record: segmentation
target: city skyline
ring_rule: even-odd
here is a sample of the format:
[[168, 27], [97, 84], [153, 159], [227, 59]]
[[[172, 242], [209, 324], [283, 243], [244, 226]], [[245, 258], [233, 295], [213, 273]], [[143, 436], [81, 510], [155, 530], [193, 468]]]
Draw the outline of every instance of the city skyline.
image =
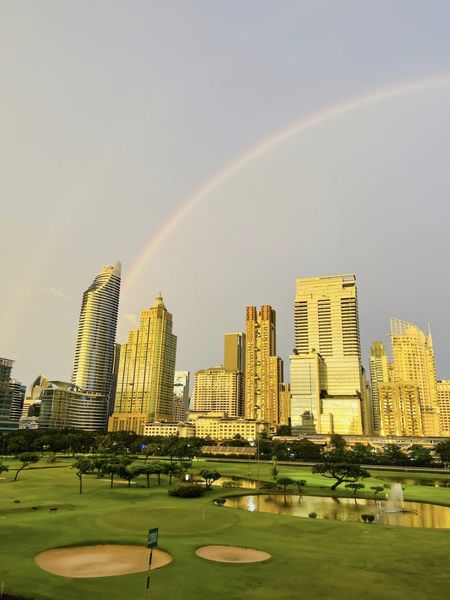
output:
[[[8, 284], [0, 298], [0, 354], [15, 360], [14, 376], [28, 385], [42, 372], [52, 379], [69, 380], [80, 292], [99, 266], [119, 257], [124, 265], [124, 293], [121, 299], [118, 341], [123, 342], [130, 325], [136, 325], [140, 309], [161, 289], [178, 322], [178, 367], [192, 372], [220, 361], [222, 332], [242, 329], [242, 307], [267, 303], [278, 311], [278, 354], [286, 361], [292, 350], [292, 294], [295, 279], [337, 273], [356, 273], [359, 282], [362, 360], [367, 369], [369, 349], [373, 340], [387, 341], [389, 317], [398, 317], [425, 329], [431, 320], [439, 379], [448, 377], [450, 326], [446, 305], [450, 285], [439, 267], [449, 256], [446, 226], [449, 215], [450, 175], [445, 161], [449, 151], [450, 43], [444, 26], [450, 17], [448, 3], [434, 1], [424, 20], [422, 3], [413, 0], [369, 5], [351, 1], [307, 3], [227, 3], [220, 6], [193, 0], [179, 6], [139, 3], [139, 9], [100, 0], [68, 9], [68, 4], [42, 0], [42, 10], [34, 3], [8, 3], [2, 7], [3, 38], [0, 65], [4, 74], [1, 196], [3, 275]], [[210, 335], [201, 340], [197, 333], [207, 321]]]

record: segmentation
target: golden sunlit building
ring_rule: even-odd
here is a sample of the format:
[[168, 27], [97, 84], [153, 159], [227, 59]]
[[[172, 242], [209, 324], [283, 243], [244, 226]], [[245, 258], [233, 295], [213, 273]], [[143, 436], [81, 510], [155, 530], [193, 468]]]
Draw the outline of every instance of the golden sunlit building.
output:
[[326, 394], [326, 373], [324, 360], [316, 351], [310, 353], [290, 355], [291, 404], [291, 424], [298, 433], [311, 434], [320, 432], [321, 398]]
[[241, 332], [234, 333], [226, 333], [224, 337], [224, 368], [228, 371], [239, 371], [243, 373], [245, 372], [245, 334]]
[[228, 371], [223, 366], [218, 366], [196, 372], [195, 385], [193, 394], [194, 406], [194, 411], [211, 412], [222, 411], [231, 417], [235, 417], [242, 416], [243, 412], [242, 400], [243, 396], [243, 374], [239, 371]]
[[439, 408], [440, 414], [441, 434], [444, 436], [450, 436], [450, 380], [437, 380], [437, 397]]
[[389, 367], [388, 358], [384, 344], [380, 341], [376, 341], [372, 343], [369, 360], [371, 386], [372, 404], [373, 423], [374, 433], [379, 434], [381, 430], [380, 402], [378, 394], [378, 384], [389, 382]]
[[420, 399], [420, 395], [418, 386], [412, 383], [394, 382], [384, 382], [378, 384], [378, 396], [380, 407], [381, 434], [384, 436], [423, 436], [423, 426], [421, 414]]
[[258, 313], [256, 307], [246, 307], [246, 338], [245, 361], [245, 418], [266, 421], [273, 427], [280, 425], [280, 414], [279, 397], [281, 385], [283, 381], [283, 362], [276, 354], [276, 314], [270, 305], [263, 305]]
[[166, 309], [160, 293], [151, 308], [141, 311], [140, 328], [129, 332], [128, 343], [121, 346], [114, 408], [114, 412], [109, 420], [108, 431], [129, 430], [143, 435], [145, 423], [163, 420], [172, 420], [173, 410], [173, 394], [177, 337], [172, 332], [172, 316]]
[[[358, 308], [356, 281], [355, 275], [338, 275], [333, 276], [298, 279], [296, 283], [295, 314], [295, 354], [291, 359], [294, 371], [294, 380], [291, 376], [291, 390], [294, 407], [297, 403], [295, 419], [302, 418], [302, 413], [298, 410], [311, 412], [314, 427], [318, 433], [362, 434], [364, 430], [364, 423], [372, 422], [364, 413], [370, 401], [366, 398], [367, 392], [361, 361]], [[304, 356], [303, 361], [295, 356]]]
[[423, 435], [428, 436], [440, 436], [439, 408], [437, 397], [435, 364], [431, 333], [425, 335], [416, 325], [397, 319], [391, 319], [391, 335], [393, 360], [392, 369], [392, 381], [415, 386], [418, 388]]

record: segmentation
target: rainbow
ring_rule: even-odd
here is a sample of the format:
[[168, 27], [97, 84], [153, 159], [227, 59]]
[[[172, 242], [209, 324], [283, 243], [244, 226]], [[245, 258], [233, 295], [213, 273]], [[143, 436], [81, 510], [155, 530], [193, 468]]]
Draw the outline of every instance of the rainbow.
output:
[[266, 137], [262, 141], [245, 152], [224, 167], [180, 204], [174, 213], [167, 219], [159, 230], [144, 246], [133, 262], [123, 283], [122, 294], [126, 293], [155, 250], [172, 232], [212, 191], [216, 189], [232, 176], [270, 149], [301, 133], [314, 127], [325, 123], [343, 114], [402, 96], [444, 86], [450, 85], [450, 74], [446, 73], [424, 79], [401, 83], [393, 86], [372, 91], [365, 94], [353, 97], [333, 106], [302, 117], [275, 133]]

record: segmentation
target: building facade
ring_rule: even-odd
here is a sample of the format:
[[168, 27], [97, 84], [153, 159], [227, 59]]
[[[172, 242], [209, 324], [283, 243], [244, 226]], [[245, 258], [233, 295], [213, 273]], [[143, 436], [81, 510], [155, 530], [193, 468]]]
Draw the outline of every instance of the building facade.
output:
[[173, 420], [176, 422], [186, 420], [189, 409], [189, 391], [190, 375], [189, 371], [176, 371], [175, 373], [173, 391]]
[[245, 362], [245, 397], [244, 401], [245, 415], [246, 419], [254, 419], [268, 422], [272, 428], [280, 424], [280, 414], [279, 397], [281, 386], [283, 382], [283, 362], [276, 354], [276, 314], [270, 305], [263, 305], [258, 312], [256, 307], [246, 307], [246, 339]]
[[[305, 403], [310, 403], [315, 427], [319, 433], [362, 434], [364, 430], [364, 411], [369, 400], [365, 397], [367, 393], [361, 360], [358, 307], [356, 280], [355, 275], [340, 275], [327, 277], [316, 277], [296, 280], [295, 314], [295, 351], [297, 356], [305, 356], [305, 366], [300, 367], [301, 361], [294, 358], [294, 367], [304, 369], [305, 375], [296, 374], [291, 382], [291, 389], [293, 400], [303, 398]], [[322, 363], [311, 355], [320, 355]]]
[[10, 385], [10, 377], [14, 361], [6, 358], [0, 358], [0, 430], [6, 430], [15, 429], [19, 426], [15, 422], [11, 420], [11, 414], [13, 403], [13, 391]]
[[243, 374], [239, 371], [228, 371], [223, 366], [218, 366], [196, 372], [193, 397], [194, 403], [194, 411], [211, 412], [224, 412], [230, 417], [239, 417], [243, 415], [243, 408], [242, 404], [243, 392]]
[[413, 383], [397, 382], [378, 383], [378, 395], [380, 406], [380, 410], [381, 432], [383, 436], [423, 436], [424, 432], [422, 418], [422, 413], [420, 403], [420, 394], [418, 386]]
[[141, 311], [140, 328], [130, 331], [127, 343], [121, 347], [113, 415], [109, 418], [108, 431], [125, 430], [143, 434], [146, 423], [163, 420], [171, 421], [173, 417], [173, 394], [177, 338], [172, 332], [172, 315], [167, 311], [160, 293], [151, 308]]
[[389, 366], [387, 353], [383, 342], [379, 341], [374, 341], [371, 346], [369, 362], [372, 404], [373, 426], [374, 434], [380, 434], [382, 429], [381, 425], [380, 402], [378, 392], [378, 387], [380, 383], [385, 383], [389, 381]]
[[[87, 392], [94, 392], [106, 398], [110, 397], [112, 378], [115, 341], [121, 278], [121, 265], [119, 261], [115, 265], [105, 266], [95, 278], [93, 282], [83, 294], [72, 377], [72, 385]], [[108, 405], [106, 405], [105, 421], [108, 413]]]
[[440, 435], [439, 407], [437, 397], [435, 364], [431, 332], [426, 336], [416, 325], [397, 319], [391, 319], [391, 337], [393, 361], [392, 366], [392, 381], [417, 386], [418, 390], [423, 430], [423, 435], [428, 436]]
[[39, 429], [61, 429], [72, 428], [87, 431], [96, 431], [104, 429], [106, 424], [105, 418], [108, 401], [108, 397], [97, 392], [88, 392], [79, 388], [71, 383], [56, 381], [49, 381], [47, 386], [43, 388], [40, 397]]
[[437, 399], [439, 408], [440, 418], [441, 435], [446, 436], [450, 436], [450, 380], [437, 380]]
[[245, 372], [245, 333], [241, 332], [236, 332], [232, 333], [226, 333], [224, 337], [224, 368], [228, 371], [239, 371], [243, 373]]

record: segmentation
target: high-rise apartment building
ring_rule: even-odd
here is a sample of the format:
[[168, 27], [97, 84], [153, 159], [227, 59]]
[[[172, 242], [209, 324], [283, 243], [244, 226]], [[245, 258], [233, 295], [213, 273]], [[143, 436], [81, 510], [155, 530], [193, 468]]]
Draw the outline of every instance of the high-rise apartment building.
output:
[[283, 381], [283, 362], [276, 354], [276, 314], [270, 305], [263, 305], [258, 312], [256, 307], [246, 307], [246, 339], [245, 362], [245, 418], [267, 421], [272, 428], [280, 424], [280, 411], [279, 400], [280, 388]]
[[173, 389], [173, 416], [172, 414], [173, 421], [185, 421], [187, 417], [189, 409], [189, 389], [190, 375], [189, 371], [176, 371], [175, 373]]
[[383, 382], [378, 384], [378, 396], [380, 407], [381, 435], [386, 436], [423, 436], [423, 426], [421, 414], [419, 389], [416, 384], [404, 382]]
[[388, 358], [384, 344], [380, 341], [376, 341], [372, 343], [369, 360], [370, 376], [371, 385], [372, 407], [373, 423], [374, 433], [379, 434], [382, 428], [381, 426], [380, 403], [378, 392], [378, 387], [380, 383], [385, 383], [389, 381], [389, 367]]
[[12, 391], [12, 400], [11, 407], [10, 420], [15, 423], [17, 427], [19, 427], [19, 423], [22, 413], [26, 392], [26, 386], [17, 380], [11, 379], [9, 382], [9, 386]]
[[194, 411], [209, 412], [223, 412], [229, 417], [241, 417], [243, 412], [242, 402], [243, 374], [239, 371], [228, 371], [223, 366], [218, 366], [207, 369], [198, 371], [195, 376], [194, 399]]
[[108, 431], [125, 430], [143, 434], [145, 424], [152, 421], [171, 420], [173, 416], [173, 394], [177, 338], [172, 332], [172, 315], [167, 311], [160, 293], [151, 308], [141, 311], [140, 327], [129, 332], [128, 342], [121, 347], [114, 408], [114, 412], [109, 420]]
[[446, 436], [450, 436], [450, 380], [437, 380], [437, 397], [440, 414], [441, 435]]
[[[295, 314], [295, 354], [292, 358], [297, 374], [291, 382], [291, 390], [293, 401], [310, 403], [310, 407], [305, 409], [313, 413], [314, 427], [319, 433], [363, 434], [363, 421], [369, 421], [364, 415], [364, 411], [368, 404], [361, 360], [356, 279], [354, 275], [340, 275], [327, 277], [316, 277], [296, 280]], [[307, 390], [309, 373], [311, 373], [311, 389], [316, 389], [315, 393]], [[323, 373], [321, 372], [319, 359], [313, 356], [318, 353], [323, 361]], [[304, 366], [295, 356], [307, 356]], [[298, 369], [303, 369], [306, 373], [306, 383], [303, 375], [299, 375]], [[311, 369], [305, 366], [309, 363]]]
[[118, 261], [114, 266], [105, 266], [95, 278], [93, 282], [83, 294], [72, 377], [72, 382], [76, 387], [89, 392], [101, 393], [105, 398], [109, 398], [111, 385], [113, 363], [121, 277], [121, 265]]
[[436, 436], [440, 435], [439, 407], [437, 397], [435, 363], [431, 333], [425, 335], [416, 325], [397, 319], [391, 319], [391, 336], [393, 361], [392, 370], [392, 382], [417, 386], [418, 390], [423, 431], [424, 436]]

